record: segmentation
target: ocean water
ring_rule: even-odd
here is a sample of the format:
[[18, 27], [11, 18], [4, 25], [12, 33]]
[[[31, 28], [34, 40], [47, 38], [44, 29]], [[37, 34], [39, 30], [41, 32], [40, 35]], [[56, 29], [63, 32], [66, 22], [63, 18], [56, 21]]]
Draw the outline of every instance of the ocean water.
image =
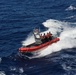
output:
[[[76, 0], [0, 0], [0, 75], [76, 75]], [[42, 33], [44, 32], [46, 33], [50, 31], [52, 32], [52, 34], [60, 38], [60, 41], [47, 47], [44, 51], [43, 49], [40, 53], [34, 55], [28, 59], [24, 59], [19, 57], [18, 54], [18, 49], [23, 45], [30, 44], [28, 43], [34, 42], [33, 36], [32, 35], [32, 31], [35, 27], [39, 27]]]

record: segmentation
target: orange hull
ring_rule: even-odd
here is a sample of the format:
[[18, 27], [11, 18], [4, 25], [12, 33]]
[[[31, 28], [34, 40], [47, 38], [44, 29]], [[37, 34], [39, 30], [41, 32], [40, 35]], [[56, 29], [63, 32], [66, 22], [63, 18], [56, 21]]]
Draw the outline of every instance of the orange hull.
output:
[[23, 47], [19, 48], [19, 52], [23, 53], [32, 52], [36, 51], [47, 46], [52, 44], [55, 43], [61, 39], [57, 38], [54, 38], [54, 39], [50, 41], [37, 46], [27, 47]]

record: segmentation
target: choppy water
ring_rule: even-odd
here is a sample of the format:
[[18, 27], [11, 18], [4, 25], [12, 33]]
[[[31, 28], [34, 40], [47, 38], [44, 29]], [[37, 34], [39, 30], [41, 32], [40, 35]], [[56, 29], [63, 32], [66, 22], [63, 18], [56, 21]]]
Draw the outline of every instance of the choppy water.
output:
[[[54, 0], [37, 0], [39, 1], [34, 0], [28, 1], [30, 0], [6, 0], [1, 0], [0, 3], [0, 74], [3, 75], [75, 75], [76, 73], [76, 4], [75, 6], [76, 2], [75, 0], [69, 0], [71, 1], [65, 0], [58, 0], [60, 1]], [[30, 57], [30, 59], [23, 59], [19, 57], [18, 58], [17, 52], [18, 54], [18, 48], [22, 46], [23, 45], [27, 44], [28, 40], [29, 42], [28, 38], [30, 38], [30, 42], [33, 42], [34, 40], [31, 34], [30, 36], [30, 33], [32, 33], [33, 28], [36, 28], [34, 27], [39, 27], [41, 31], [47, 33], [45, 32], [51, 31], [52, 33], [60, 38], [60, 41], [50, 46], [43, 51], [41, 52], [37, 55]]]

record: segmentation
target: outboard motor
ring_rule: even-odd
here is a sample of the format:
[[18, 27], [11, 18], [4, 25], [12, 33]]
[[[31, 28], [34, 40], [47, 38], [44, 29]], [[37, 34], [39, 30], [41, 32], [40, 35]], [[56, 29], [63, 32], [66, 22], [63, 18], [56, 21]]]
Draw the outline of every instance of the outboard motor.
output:
[[33, 32], [35, 38], [36, 44], [41, 44], [42, 43], [40, 38], [40, 34], [39, 29], [34, 29]]

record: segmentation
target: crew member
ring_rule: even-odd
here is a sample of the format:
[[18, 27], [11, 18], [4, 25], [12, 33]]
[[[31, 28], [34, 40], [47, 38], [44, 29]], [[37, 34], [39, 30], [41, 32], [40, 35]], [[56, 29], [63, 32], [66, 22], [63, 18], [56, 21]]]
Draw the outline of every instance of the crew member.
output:
[[49, 39], [50, 40], [52, 40], [52, 36], [51, 32], [48, 33]]
[[46, 37], [44, 32], [43, 39], [43, 43], [47, 42], [46, 41]]
[[43, 44], [43, 37], [41, 33], [40, 38]]
[[47, 36], [47, 41], [49, 41], [49, 33], [47, 33], [46, 38]]

